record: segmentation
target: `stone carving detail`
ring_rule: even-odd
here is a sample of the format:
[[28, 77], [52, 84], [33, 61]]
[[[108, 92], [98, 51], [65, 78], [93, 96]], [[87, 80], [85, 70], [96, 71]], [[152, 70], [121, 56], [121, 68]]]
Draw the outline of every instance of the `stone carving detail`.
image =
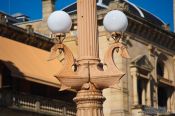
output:
[[[77, 104], [77, 110], [78, 108], [77, 115], [78, 116], [103, 116], [103, 112], [102, 110], [103, 106], [102, 105], [105, 100], [106, 99], [102, 96], [102, 92], [101, 91], [96, 89], [95, 85], [92, 83], [85, 83], [82, 87], [82, 89], [78, 92], [76, 98], [75, 96], [74, 100]], [[81, 112], [84, 110], [86, 110], [86, 112]]]
[[115, 0], [112, 2], [110, 2], [109, 7], [110, 10], [114, 10], [115, 9], [123, 11], [129, 11], [129, 8], [127, 4], [123, 2], [122, 4], [121, 0]]
[[153, 66], [146, 55], [141, 55], [139, 56], [134, 59], [133, 58], [132, 65], [133, 65], [137, 67], [148, 71], [152, 71], [153, 70]]
[[0, 23], [3, 23], [4, 24], [8, 22], [7, 16], [3, 15], [5, 14], [0, 14]]

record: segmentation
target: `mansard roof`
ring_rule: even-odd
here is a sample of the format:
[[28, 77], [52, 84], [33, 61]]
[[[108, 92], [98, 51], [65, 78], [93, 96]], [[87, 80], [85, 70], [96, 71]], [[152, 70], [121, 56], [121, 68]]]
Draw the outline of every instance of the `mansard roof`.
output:
[[[127, 0], [117, 0], [121, 2], [121, 3], [125, 3], [128, 6], [129, 12], [142, 18], [151, 22], [156, 25], [160, 27], [163, 25], [165, 25], [165, 24], [160, 18], [155, 15], [144, 9], [139, 7], [132, 3]], [[110, 2], [113, 2], [115, 3], [113, 4], [117, 4], [119, 2], [115, 2], [113, 1], [115, 0], [98, 0], [97, 5], [97, 10], [101, 10], [104, 9], [108, 10], [109, 8]], [[63, 8], [62, 10], [68, 12], [70, 14], [76, 14], [77, 12], [77, 2], [75, 2]]]

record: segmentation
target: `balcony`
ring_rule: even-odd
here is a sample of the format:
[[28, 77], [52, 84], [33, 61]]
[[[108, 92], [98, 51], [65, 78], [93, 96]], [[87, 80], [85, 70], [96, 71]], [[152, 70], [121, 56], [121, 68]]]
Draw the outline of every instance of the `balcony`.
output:
[[62, 101], [51, 99], [46, 98], [32, 95], [27, 94], [23, 93], [17, 93], [6, 91], [0, 91], [0, 106], [3, 106], [12, 109], [22, 111], [26, 111], [41, 114], [52, 116], [52, 115], [63, 116], [76, 116], [76, 106], [73, 104]]
[[156, 108], [148, 106], [143, 105], [142, 108], [142, 112], [139, 112], [144, 114], [147, 115], [152, 115], [165, 116], [169, 116], [172, 114], [169, 112], [167, 112], [167, 107], [160, 107]]
[[157, 75], [158, 81], [158, 82], [163, 84], [168, 85], [171, 87], [175, 87], [173, 81], [165, 78], [159, 75]]

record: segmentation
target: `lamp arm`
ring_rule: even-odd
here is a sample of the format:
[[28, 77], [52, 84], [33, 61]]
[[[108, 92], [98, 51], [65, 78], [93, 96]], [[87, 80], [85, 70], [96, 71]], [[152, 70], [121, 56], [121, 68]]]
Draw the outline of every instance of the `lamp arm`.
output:
[[64, 69], [69, 70], [67, 69], [72, 69], [72, 66], [75, 66], [75, 60], [73, 55], [71, 51], [66, 45], [58, 43], [56, 43], [51, 49], [51, 53], [48, 59], [48, 61], [56, 59], [58, 55], [57, 56], [57, 52], [58, 50], [60, 54], [61, 53], [63, 52], [64, 54], [64, 58], [65, 60], [64, 65]]
[[104, 64], [107, 65], [108, 69], [106, 70], [112, 70], [110, 69], [116, 68], [118, 71], [118, 69], [115, 64], [114, 61], [113, 55], [115, 50], [115, 49], [119, 49], [118, 52], [123, 58], [130, 58], [130, 57], [126, 48], [126, 46], [125, 46], [119, 42], [116, 43], [116, 42], [110, 46], [106, 52], [104, 58]]

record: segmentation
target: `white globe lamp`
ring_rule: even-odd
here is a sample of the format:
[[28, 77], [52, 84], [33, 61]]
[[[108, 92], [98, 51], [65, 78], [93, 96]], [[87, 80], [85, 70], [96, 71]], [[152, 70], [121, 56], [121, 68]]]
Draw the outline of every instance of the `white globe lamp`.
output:
[[112, 33], [113, 32], [122, 32], [126, 31], [128, 24], [128, 20], [126, 15], [121, 11], [117, 10], [113, 10], [113, 11], [108, 12], [104, 18], [103, 23], [104, 26], [107, 31]]
[[72, 25], [72, 21], [71, 18], [66, 12], [62, 11], [54, 11], [53, 14], [52, 12], [48, 18], [47, 22], [49, 30], [54, 33], [65, 33], [69, 32]]

